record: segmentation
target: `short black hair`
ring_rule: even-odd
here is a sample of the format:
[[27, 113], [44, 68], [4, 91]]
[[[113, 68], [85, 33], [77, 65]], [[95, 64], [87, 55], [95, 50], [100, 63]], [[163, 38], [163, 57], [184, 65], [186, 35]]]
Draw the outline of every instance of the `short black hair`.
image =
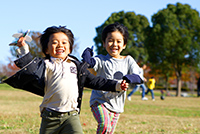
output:
[[127, 44], [129, 36], [128, 29], [128, 28], [124, 26], [124, 25], [117, 22], [115, 22], [115, 23], [107, 25], [103, 30], [102, 33], [102, 40], [104, 44], [106, 39], [108, 33], [109, 33], [113, 32], [118, 31], [123, 35], [124, 43], [125, 44]]
[[42, 48], [42, 52], [45, 54], [45, 58], [50, 58], [50, 55], [46, 54], [46, 49], [47, 51], [49, 39], [52, 34], [62, 32], [68, 37], [70, 46], [70, 53], [72, 52], [73, 48], [74, 40], [74, 36], [71, 30], [66, 28], [66, 26], [50, 26], [52, 27], [48, 27], [43, 33], [40, 37], [40, 43]]

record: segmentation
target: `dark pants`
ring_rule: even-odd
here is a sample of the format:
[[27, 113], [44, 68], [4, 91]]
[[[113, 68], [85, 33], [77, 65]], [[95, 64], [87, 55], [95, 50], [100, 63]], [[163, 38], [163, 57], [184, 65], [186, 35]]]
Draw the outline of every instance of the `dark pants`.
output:
[[42, 119], [40, 130], [40, 134], [83, 134], [81, 124], [79, 118], [78, 112], [76, 111], [69, 112], [65, 113], [61, 113], [54, 111], [44, 109], [41, 115]]

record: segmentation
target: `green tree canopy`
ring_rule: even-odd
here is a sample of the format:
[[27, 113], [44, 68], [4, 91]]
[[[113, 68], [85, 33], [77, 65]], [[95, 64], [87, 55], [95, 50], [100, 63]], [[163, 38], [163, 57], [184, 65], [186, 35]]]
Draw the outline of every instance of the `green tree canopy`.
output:
[[168, 68], [174, 68], [177, 78], [177, 86], [178, 84], [177, 92], [177, 96], [180, 96], [181, 90], [181, 73], [183, 68], [189, 66], [197, 67], [200, 59], [200, 43], [199, 38], [200, 28], [199, 30], [200, 22], [199, 13], [186, 4], [177, 3], [176, 5], [168, 4], [166, 9], [161, 10], [157, 13], [152, 16], [152, 20], [153, 26], [149, 28], [147, 33], [148, 37], [145, 44], [148, 51], [149, 57], [149, 61], [154, 64], [158, 66], [165, 66], [163, 69], [167, 69], [166, 68], [166, 63]]
[[128, 28], [129, 35], [129, 39], [125, 50], [123, 50], [122, 55], [130, 55], [134, 57], [136, 61], [140, 61], [145, 62], [147, 61], [148, 56], [144, 47], [145, 34], [144, 29], [149, 26], [149, 24], [148, 20], [145, 16], [141, 15], [137, 15], [133, 12], [127, 12], [121, 11], [117, 13], [114, 13], [100, 26], [96, 28], [97, 35], [94, 39], [96, 48], [97, 48], [97, 53], [100, 54], [107, 54], [106, 50], [103, 48], [103, 44], [101, 39], [101, 35], [103, 28], [110, 24], [117, 22], [118, 22], [121, 24], [122, 24]]

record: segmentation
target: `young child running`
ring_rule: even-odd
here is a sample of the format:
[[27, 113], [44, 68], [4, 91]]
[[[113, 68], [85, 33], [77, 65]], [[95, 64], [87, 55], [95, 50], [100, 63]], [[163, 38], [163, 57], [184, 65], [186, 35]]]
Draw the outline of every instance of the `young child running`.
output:
[[[143, 77], [138, 76], [140, 68], [135, 61], [130, 55], [126, 56], [121, 55], [122, 50], [124, 50], [126, 46], [129, 34], [126, 27], [118, 23], [114, 23], [107, 26], [103, 29], [102, 34], [102, 38], [103, 44], [108, 54], [106, 55], [98, 55], [93, 58], [92, 50], [90, 48], [86, 48], [82, 55], [83, 61], [86, 61], [89, 65], [91, 67], [97, 72], [97, 76], [104, 76], [102, 77], [121, 81], [124, 75], [132, 74], [132, 82], [130, 83], [135, 83], [139, 84], [143, 82]], [[100, 91], [92, 90], [90, 101], [91, 112], [92, 111], [95, 118], [98, 123], [97, 130], [97, 134], [104, 134], [106, 133], [113, 134], [119, 118], [120, 114], [124, 111], [124, 107], [126, 95], [125, 91], [118, 92], [114, 92]]]
[[148, 80], [147, 85], [148, 89], [145, 93], [146, 95], [150, 92], [151, 92], [152, 100], [155, 101], [154, 93], [153, 89], [155, 88], [155, 84], [156, 82], [154, 77], [152, 77]]
[[75, 57], [69, 55], [72, 51], [74, 42], [74, 38], [73, 34], [70, 30], [66, 28], [61, 26], [57, 27], [53, 26], [47, 28], [41, 36], [40, 41], [42, 47], [42, 51], [45, 55], [45, 59], [37, 58], [32, 59], [28, 46], [24, 41], [24, 37], [20, 37], [17, 44], [19, 47], [18, 52], [21, 58], [15, 61], [15, 64], [22, 69], [12, 76], [6, 80], [4, 82], [9, 84], [14, 87], [29, 91], [39, 95], [44, 96], [40, 109], [42, 119], [41, 124], [40, 130], [40, 134], [83, 134], [82, 129], [79, 118], [79, 115], [81, 104], [83, 89], [83, 87], [93, 88], [98, 90], [113, 91], [113, 92], [118, 91], [126, 90], [128, 87], [128, 83], [125, 83], [125, 80], [120, 83], [116, 81], [106, 79], [101, 77], [97, 77], [91, 74], [87, 69], [87, 62], [82, 63], [78, 61]]

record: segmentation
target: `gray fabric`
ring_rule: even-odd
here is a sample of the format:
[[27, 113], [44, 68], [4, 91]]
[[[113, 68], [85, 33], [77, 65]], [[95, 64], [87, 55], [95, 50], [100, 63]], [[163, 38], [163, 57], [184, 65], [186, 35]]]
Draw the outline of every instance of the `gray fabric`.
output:
[[[138, 65], [132, 57], [128, 55], [126, 58], [122, 59], [116, 59], [107, 54], [106, 56], [102, 55], [99, 55], [95, 57], [96, 63], [93, 69], [97, 72], [97, 76], [101, 76], [105, 78], [118, 80], [122, 80], [122, 77], [127, 74], [131, 74], [134, 73], [139, 75], [139, 71], [140, 69]], [[126, 95], [126, 91], [116, 92], [100, 91], [92, 90], [92, 92], [90, 100], [90, 105], [94, 104], [96, 102], [102, 103], [106, 106], [105, 107], [114, 112], [119, 113], [123, 112], [124, 111], [124, 107]], [[144, 78], [140, 76], [142, 79]]]

